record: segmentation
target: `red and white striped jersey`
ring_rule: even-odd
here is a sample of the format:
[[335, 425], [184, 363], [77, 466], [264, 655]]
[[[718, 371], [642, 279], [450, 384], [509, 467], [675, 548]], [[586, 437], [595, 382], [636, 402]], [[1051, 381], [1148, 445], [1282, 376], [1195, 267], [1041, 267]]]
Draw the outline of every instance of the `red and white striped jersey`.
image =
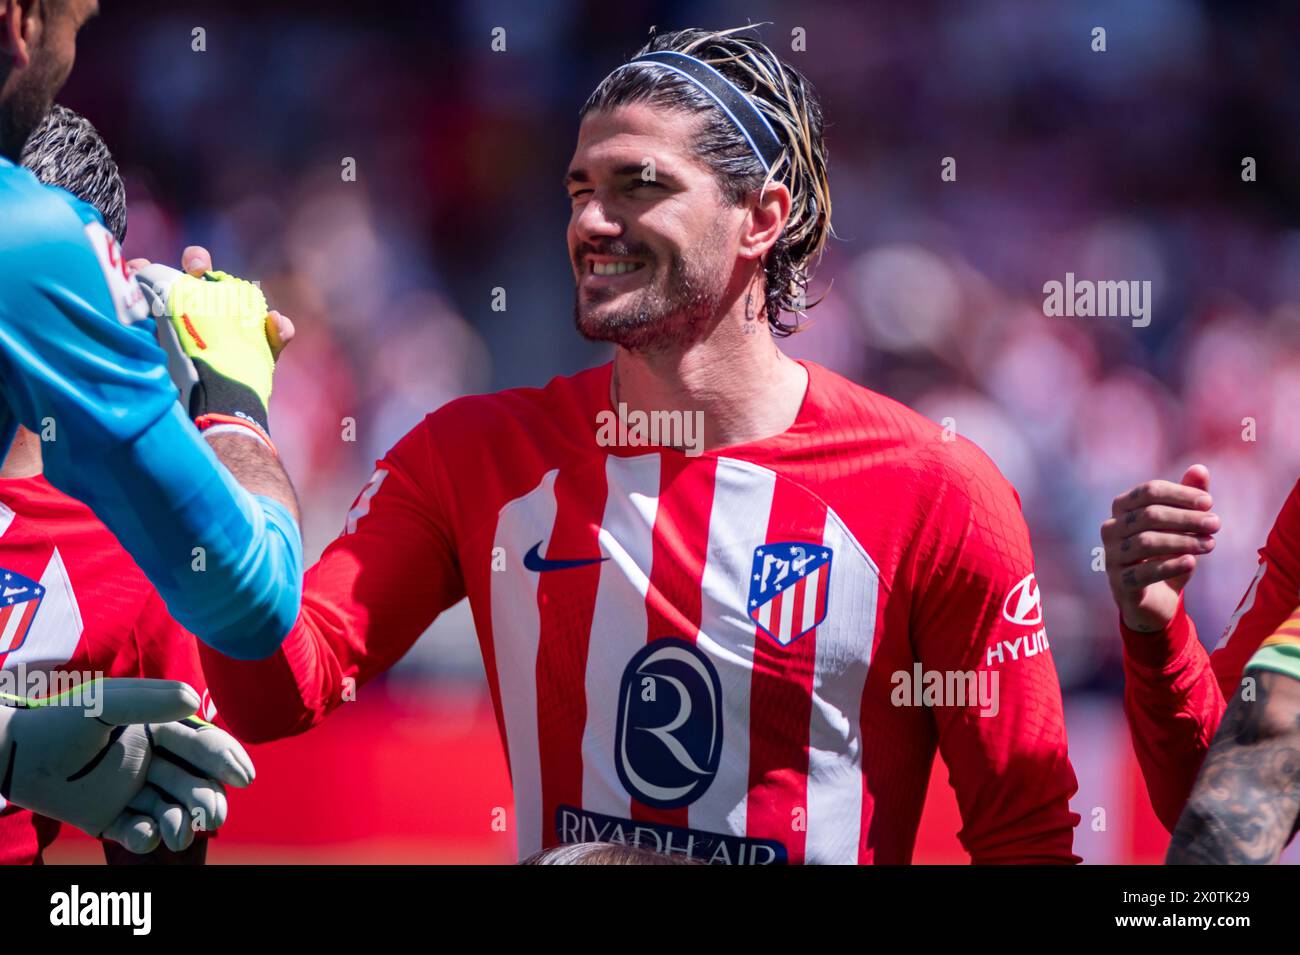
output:
[[[307, 575], [302, 615], [278, 653], [267, 661], [239, 662], [202, 650], [211, 690], [232, 729], [254, 741], [302, 731], [339, 703], [348, 677], [361, 683], [395, 662], [443, 609], [469, 596], [514, 786], [520, 856], [563, 842], [622, 841], [726, 863], [902, 863], [909, 859], [937, 746], [949, 767], [963, 816], [962, 841], [977, 862], [1072, 861], [1074, 773], [1068, 763], [1060, 693], [1043, 626], [1028, 537], [1015, 493], [980, 450], [898, 404], [809, 363], [809, 389], [793, 427], [772, 439], [691, 456], [675, 449], [603, 445], [597, 417], [611, 412], [609, 364], [535, 389], [458, 399], [428, 417], [385, 457], [349, 515], [345, 530]], [[454, 785], [454, 774], [439, 770], [439, 785]]]
[[[96, 677], [137, 677], [185, 680], [202, 695], [201, 716], [212, 721], [216, 715], [202, 677], [195, 638], [171, 618], [160, 596], [106, 526], [85, 505], [55, 489], [42, 477], [0, 479], [0, 670], [12, 693], [39, 696]], [[11, 804], [0, 808], [0, 865], [34, 863], [59, 832], [60, 823]]]

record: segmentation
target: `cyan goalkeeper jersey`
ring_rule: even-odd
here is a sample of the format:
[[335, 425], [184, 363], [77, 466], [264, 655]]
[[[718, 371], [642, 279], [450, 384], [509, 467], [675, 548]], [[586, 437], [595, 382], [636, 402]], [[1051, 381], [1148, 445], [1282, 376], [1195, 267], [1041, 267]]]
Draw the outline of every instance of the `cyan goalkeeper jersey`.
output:
[[195, 634], [234, 656], [259, 657], [273, 652], [296, 617], [300, 596], [301, 542], [296, 524], [282, 504], [244, 491], [221, 464], [180, 407], [142, 292], [126, 269], [123, 253], [94, 208], [62, 190], [42, 185], [30, 172], [0, 158], [0, 458], [7, 452], [19, 423], [41, 436], [45, 474], [52, 485], [90, 506], [142, 568], [176, 618]]
[[[943, 754], [962, 815], [961, 841], [976, 862], [1071, 862], [1076, 780], [1068, 759], [1060, 689], [1047, 639], [1026, 525], [1013, 489], [979, 448], [898, 404], [807, 362], [810, 386], [794, 426], [773, 438], [697, 455], [610, 439], [610, 365], [533, 388], [459, 399], [431, 414], [388, 453], [352, 508], [343, 532], [306, 576], [300, 619], [273, 658], [248, 664], [199, 650], [213, 699], [235, 734], [256, 741], [307, 729], [404, 654], [440, 612], [468, 596], [513, 781], [519, 854], [574, 841], [626, 842], [718, 863], [908, 863], [937, 750]], [[455, 767], [410, 767], [434, 786], [457, 786]]]

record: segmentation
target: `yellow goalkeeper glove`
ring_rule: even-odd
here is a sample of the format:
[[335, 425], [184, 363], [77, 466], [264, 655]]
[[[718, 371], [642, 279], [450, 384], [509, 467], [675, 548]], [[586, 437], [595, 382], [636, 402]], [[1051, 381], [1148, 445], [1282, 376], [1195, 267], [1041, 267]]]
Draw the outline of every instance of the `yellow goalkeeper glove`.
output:
[[264, 295], [255, 284], [220, 271], [209, 271], [199, 278], [161, 264], [150, 264], [135, 274], [159, 323], [160, 340], [169, 355], [169, 370], [180, 391], [182, 402], [201, 429], [216, 425], [236, 425], [253, 429], [269, 444], [268, 408], [275, 363], [267, 337], [268, 308]]

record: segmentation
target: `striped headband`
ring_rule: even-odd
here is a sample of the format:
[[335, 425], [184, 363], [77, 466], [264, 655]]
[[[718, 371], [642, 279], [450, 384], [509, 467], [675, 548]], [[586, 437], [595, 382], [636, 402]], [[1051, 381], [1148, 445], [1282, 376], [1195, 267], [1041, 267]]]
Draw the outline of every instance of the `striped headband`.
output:
[[638, 64], [658, 65], [681, 76], [709, 95], [745, 139], [768, 174], [780, 155], [783, 145], [766, 118], [751, 99], [712, 66], [687, 54], [671, 51], [655, 51], [637, 57], [613, 70], [610, 76], [624, 68]]

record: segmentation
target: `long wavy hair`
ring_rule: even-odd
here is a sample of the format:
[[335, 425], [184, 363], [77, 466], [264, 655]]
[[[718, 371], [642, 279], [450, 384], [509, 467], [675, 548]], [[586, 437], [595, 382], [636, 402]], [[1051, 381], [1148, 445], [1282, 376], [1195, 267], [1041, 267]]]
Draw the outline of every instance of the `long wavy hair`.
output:
[[[725, 201], [736, 207], [774, 181], [784, 183], [791, 194], [791, 210], [786, 226], [764, 261], [766, 318], [772, 333], [782, 338], [799, 330], [799, 317], [818, 302], [806, 300], [811, 270], [833, 233], [822, 110], [813, 85], [797, 70], [780, 60], [764, 43], [749, 34], [751, 26], [718, 31], [691, 28], [653, 35], [633, 57], [658, 50], [686, 53], [714, 67], [756, 104], [776, 131], [784, 148], [768, 173], [738, 130], [703, 91], [677, 74], [651, 65], [633, 65], [614, 72], [595, 88], [579, 116], [636, 103], [702, 115], [705, 121], [693, 144], [693, 153], [713, 171]], [[794, 322], [782, 321], [783, 311], [796, 315]]]

